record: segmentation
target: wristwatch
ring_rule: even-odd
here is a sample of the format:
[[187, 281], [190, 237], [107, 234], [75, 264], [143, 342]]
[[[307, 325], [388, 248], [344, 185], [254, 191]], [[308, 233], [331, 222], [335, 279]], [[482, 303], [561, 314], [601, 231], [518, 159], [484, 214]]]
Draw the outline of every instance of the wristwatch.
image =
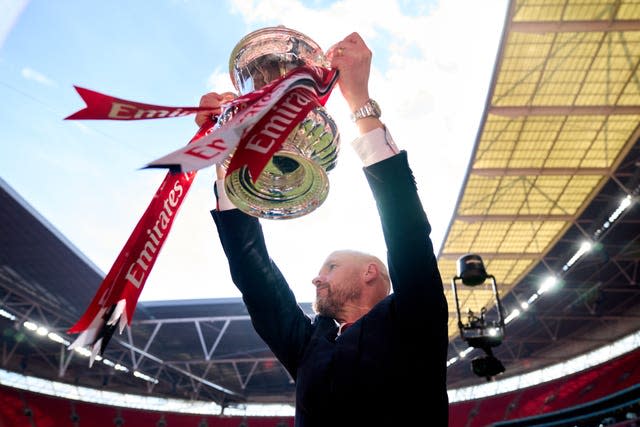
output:
[[381, 115], [381, 111], [380, 107], [376, 101], [370, 98], [364, 105], [352, 113], [351, 118], [353, 122], [355, 122], [360, 119], [364, 118], [371, 117], [379, 118]]

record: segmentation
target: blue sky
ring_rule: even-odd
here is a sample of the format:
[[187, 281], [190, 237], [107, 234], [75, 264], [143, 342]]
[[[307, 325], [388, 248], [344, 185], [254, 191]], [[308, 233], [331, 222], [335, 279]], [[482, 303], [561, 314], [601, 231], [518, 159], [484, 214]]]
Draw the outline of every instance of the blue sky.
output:
[[[440, 248], [459, 193], [480, 123], [499, 43], [507, 4], [506, 0], [380, 1], [218, 1], [158, 0], [153, 2], [0, 0], [0, 163], [0, 177], [106, 274], [163, 178], [166, 171], [141, 169], [144, 165], [186, 144], [196, 130], [192, 117], [132, 122], [100, 121], [66, 121], [62, 119], [85, 106], [72, 86], [76, 85], [133, 101], [174, 106], [196, 106], [204, 92], [233, 90], [228, 73], [228, 58], [237, 41], [252, 30], [281, 24], [307, 34], [326, 49], [355, 30], [361, 34], [374, 53], [369, 93], [381, 104], [384, 120], [399, 146], [407, 150], [425, 209], [432, 223], [435, 248]], [[262, 222], [273, 259], [278, 263], [301, 302], [313, 300], [311, 280], [330, 251], [343, 248], [361, 249], [386, 259], [377, 213], [357, 159], [349, 144], [357, 136], [345, 104], [336, 89], [326, 106], [341, 131], [341, 149], [337, 168], [329, 173], [331, 187], [328, 199], [320, 208], [304, 217], [291, 220]], [[234, 297], [241, 295], [232, 285], [209, 211], [214, 205], [211, 187], [216, 172], [211, 168], [199, 171], [141, 296], [141, 300]]]

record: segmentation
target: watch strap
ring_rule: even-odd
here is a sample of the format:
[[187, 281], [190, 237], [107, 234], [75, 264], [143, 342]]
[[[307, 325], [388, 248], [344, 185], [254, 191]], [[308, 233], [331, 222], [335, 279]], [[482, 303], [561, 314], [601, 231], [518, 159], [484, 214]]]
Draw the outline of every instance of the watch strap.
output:
[[373, 117], [378, 118], [381, 116], [381, 110], [377, 102], [370, 98], [363, 106], [356, 110], [351, 114], [351, 120], [354, 122], [363, 118], [369, 117]]

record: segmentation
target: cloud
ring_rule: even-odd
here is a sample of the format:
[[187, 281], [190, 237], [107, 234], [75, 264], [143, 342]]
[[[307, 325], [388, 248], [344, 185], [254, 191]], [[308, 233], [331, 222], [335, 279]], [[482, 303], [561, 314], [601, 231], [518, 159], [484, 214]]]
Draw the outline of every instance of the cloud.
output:
[[95, 135], [96, 133], [95, 131], [85, 124], [77, 121], [71, 121], [72, 125], [76, 126], [81, 132], [87, 135]]
[[13, 28], [19, 17], [26, 7], [28, 3], [28, 0], [0, 0], [0, 18], [0, 48], [3, 46], [4, 42]]
[[228, 92], [237, 92], [233, 87], [228, 74], [226, 70], [222, 71], [219, 69], [215, 69], [210, 75], [207, 80], [206, 84], [206, 88], [210, 91], [214, 91], [219, 93]]
[[46, 86], [58, 86], [53, 80], [49, 78], [45, 75], [39, 72], [28, 67], [24, 67], [21, 71], [21, 74], [25, 79], [33, 81]]

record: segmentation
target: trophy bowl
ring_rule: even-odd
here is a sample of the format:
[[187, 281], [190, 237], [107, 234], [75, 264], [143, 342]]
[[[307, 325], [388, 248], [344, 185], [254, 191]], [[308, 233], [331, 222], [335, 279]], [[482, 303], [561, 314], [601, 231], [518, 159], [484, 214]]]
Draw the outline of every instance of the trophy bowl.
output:
[[[286, 219], [299, 217], [310, 213], [323, 203], [329, 192], [328, 172], [335, 167], [341, 139], [337, 126], [324, 107], [319, 106], [311, 110], [289, 134], [279, 150], [275, 153], [255, 182], [250, 175], [248, 168], [244, 166], [228, 174], [225, 179], [225, 190], [232, 203], [242, 211], [256, 217], [270, 219]], [[261, 28], [243, 37], [233, 49], [229, 62], [229, 71], [232, 82], [239, 94], [243, 95], [258, 89], [298, 67], [304, 65], [329, 68], [329, 64], [318, 44], [302, 33], [283, 26]], [[235, 112], [230, 109], [223, 112], [220, 120], [227, 121]], [[232, 153], [222, 166], [228, 166]]]

